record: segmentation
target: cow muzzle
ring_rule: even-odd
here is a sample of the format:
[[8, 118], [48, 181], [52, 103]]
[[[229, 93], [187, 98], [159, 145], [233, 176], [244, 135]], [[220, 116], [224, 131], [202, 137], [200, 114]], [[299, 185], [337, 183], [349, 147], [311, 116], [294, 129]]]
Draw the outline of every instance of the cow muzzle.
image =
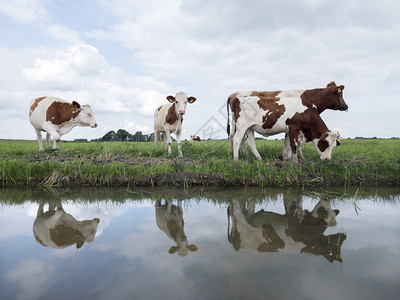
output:
[[98, 126], [98, 124], [96, 123], [92, 126], [90, 127], [95, 128], [99, 127]]
[[186, 114], [185, 113], [185, 110], [179, 110], [179, 114], [182, 115]]

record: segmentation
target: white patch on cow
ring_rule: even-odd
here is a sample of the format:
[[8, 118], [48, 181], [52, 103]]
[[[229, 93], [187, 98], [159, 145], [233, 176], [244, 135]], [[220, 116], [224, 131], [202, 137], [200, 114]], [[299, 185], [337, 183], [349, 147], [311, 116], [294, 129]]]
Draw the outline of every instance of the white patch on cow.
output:
[[289, 90], [287, 91], [283, 91], [276, 96], [276, 97], [281, 98], [300, 98], [300, 97], [304, 92], [306, 90]]
[[241, 96], [242, 97], [249, 97], [253, 91], [240, 91], [238, 92], [237, 93], [237, 97]]

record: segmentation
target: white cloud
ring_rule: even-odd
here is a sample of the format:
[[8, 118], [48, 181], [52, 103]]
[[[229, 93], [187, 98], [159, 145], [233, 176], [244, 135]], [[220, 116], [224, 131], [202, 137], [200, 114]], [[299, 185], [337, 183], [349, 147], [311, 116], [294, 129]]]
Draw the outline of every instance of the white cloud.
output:
[[65, 41], [71, 44], [75, 44], [79, 45], [80, 44], [84, 44], [80, 37], [80, 34], [77, 32], [68, 28], [68, 27], [58, 24], [53, 24], [55, 25], [50, 25], [46, 27], [45, 27], [48, 34], [55, 38], [55, 39]]
[[140, 131], [143, 133], [149, 133], [153, 131], [153, 130], [150, 126], [146, 125], [138, 124], [133, 121], [125, 120], [120, 123], [122, 129], [124, 129], [130, 133], [133, 134], [138, 131]]
[[[0, 4], [0, 13], [12, 16], [7, 7], [16, 8], [26, 3], [36, 17], [24, 18], [38, 24], [42, 34], [38, 39], [32, 38], [37, 43], [25, 48], [0, 46], [1, 77], [3, 89], [0, 93], [0, 102], [6, 115], [20, 116], [6, 122], [12, 124], [26, 119], [22, 112], [33, 97], [45, 95], [53, 95], [92, 104], [102, 132], [106, 127], [117, 131], [122, 119], [151, 129], [154, 110], [165, 102], [165, 95], [183, 91], [198, 98], [198, 102], [190, 109], [183, 130], [186, 139], [218, 111], [230, 93], [238, 90], [311, 88], [322, 87], [332, 80], [345, 85], [345, 96], [350, 108], [347, 115], [335, 111], [335, 118], [350, 119], [346, 127], [333, 123], [333, 127], [343, 127], [343, 136], [354, 136], [353, 132], [360, 131], [360, 123], [368, 131], [374, 131], [357, 111], [359, 99], [368, 97], [361, 107], [374, 107], [373, 99], [383, 97], [393, 102], [400, 90], [399, 79], [400, 59], [398, 50], [400, 46], [400, 22], [395, 12], [400, 6], [398, 1], [383, 0], [382, 5], [371, 0], [347, 2], [343, 0], [263, 1], [244, 2], [237, 0], [229, 1], [197, 0], [183, 1], [179, 0], [157, 1], [101, 0], [100, 7], [85, 13], [89, 6], [83, 6], [79, 14], [91, 16], [104, 22], [95, 22], [89, 26], [84, 21], [59, 15], [63, 5], [45, 7], [37, 1], [12, 1], [10, 5]], [[0, 127], [0, 136], [25, 136], [26, 127], [16, 134]], [[388, 136], [396, 135], [393, 124], [386, 122], [381, 132], [394, 132]], [[73, 129], [71, 136], [86, 133]], [[49, 15], [58, 23], [51, 22]], [[376, 131], [373, 136], [381, 136]]]
[[11, 270], [5, 274], [6, 281], [12, 283], [16, 283], [20, 286], [20, 290], [18, 295], [18, 299], [24, 300], [25, 299], [38, 299], [45, 294], [47, 289], [51, 284], [53, 277], [54, 268], [50, 263], [39, 260], [25, 260], [27, 261], [22, 261], [20, 265], [16, 266]]
[[10, 0], [8, 1], [4, 1], [0, 2], [0, 13], [8, 16], [15, 22], [22, 24], [28, 24], [42, 21], [48, 19], [48, 14], [46, 9], [43, 5], [48, 1], [34, 0]]

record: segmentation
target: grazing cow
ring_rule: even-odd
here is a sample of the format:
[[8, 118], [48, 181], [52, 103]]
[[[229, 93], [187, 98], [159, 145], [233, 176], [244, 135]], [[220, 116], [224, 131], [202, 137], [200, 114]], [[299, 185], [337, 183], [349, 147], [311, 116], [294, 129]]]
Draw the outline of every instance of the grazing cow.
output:
[[[298, 254], [303, 253], [309, 253], [315, 255], [321, 255], [331, 262], [336, 261], [341, 262], [340, 250], [346, 235], [341, 233], [326, 235], [323, 234], [328, 227], [336, 226], [336, 217], [339, 212], [338, 210], [332, 210], [329, 200], [321, 199], [311, 212], [302, 209], [301, 200], [297, 201], [285, 201], [285, 215], [262, 210], [255, 212], [255, 204], [249, 202], [247, 208], [245, 203], [237, 201], [233, 201], [228, 208], [228, 240], [233, 246], [236, 251], [240, 249], [247, 249], [260, 252], [281, 252]], [[232, 227], [229, 225], [232, 220]]]
[[181, 137], [183, 117], [186, 111], [186, 107], [187, 103], [194, 103], [197, 99], [194, 97], [190, 97], [188, 98], [186, 94], [182, 92], [178, 92], [175, 97], [170, 95], [165, 98], [171, 103], [160, 106], [156, 110], [154, 116], [154, 123], [155, 145], [156, 148], [159, 140], [161, 140], [160, 132], [165, 132], [166, 138], [165, 143], [168, 147], [168, 155], [171, 155], [171, 143], [172, 145], [171, 133], [175, 133], [177, 138], [178, 150], [179, 157], [183, 157], [181, 149]]
[[184, 226], [183, 213], [181, 205], [181, 200], [178, 200], [178, 206], [173, 205], [172, 201], [166, 200], [164, 205], [162, 205], [161, 200], [157, 200], [155, 205], [156, 221], [158, 227], [170, 238], [176, 243], [176, 246], [172, 246], [169, 251], [170, 255], [176, 252], [182, 257], [187, 255], [191, 251], [196, 251], [198, 248], [193, 244], [189, 244], [186, 236], [184, 232]]
[[190, 138], [191, 141], [194, 141], [201, 142], [201, 138], [198, 136], [192, 135]]
[[[244, 94], [252, 96], [260, 97], [260, 99], [278, 99], [283, 98], [296, 100], [300, 99], [304, 107], [317, 109], [318, 114], [320, 114], [327, 109], [336, 110], [347, 111], [348, 107], [343, 98], [342, 93], [344, 86], [337, 86], [335, 82], [331, 82], [324, 88], [308, 90], [271, 91], [259, 92], [255, 91], [243, 93], [236, 93], [229, 96], [227, 106], [229, 116], [229, 107], [230, 107], [233, 112], [236, 108], [237, 115], [233, 115], [232, 125], [233, 129], [230, 135], [230, 143], [229, 154], [232, 150], [233, 136], [235, 133], [235, 119], [239, 116], [240, 112], [239, 103], [235, 99], [238, 94]], [[282, 154], [284, 159], [292, 158], [297, 161], [297, 155], [302, 156], [301, 143], [310, 141], [301, 130], [295, 143], [297, 147], [296, 153], [292, 152], [290, 137], [287, 130], [286, 133], [284, 146]], [[254, 139], [254, 131], [250, 129], [246, 131], [249, 146], [255, 144]], [[267, 112], [264, 118], [269, 118], [270, 123], [280, 114], [275, 111], [273, 115], [271, 111]], [[246, 156], [247, 152], [244, 142], [242, 138], [241, 145], [242, 150]], [[253, 152], [258, 159], [261, 159], [255, 147]], [[230, 130], [229, 125], [229, 117], [228, 118], [228, 135]], [[266, 123], [264, 119], [262, 123]]]
[[67, 134], [74, 126], [89, 126], [93, 128], [98, 126], [92, 112], [91, 106], [87, 104], [81, 106], [78, 102], [74, 101], [71, 103], [61, 99], [53, 97], [40, 97], [32, 101], [30, 108], [29, 119], [36, 132], [39, 145], [39, 151], [43, 151], [41, 130], [47, 132], [46, 139], [47, 148], [50, 148], [50, 136], [54, 138], [53, 150], [57, 150], [59, 147], [59, 143], [61, 136]]
[[57, 209], [53, 204], [49, 204], [49, 208], [47, 212], [44, 212], [44, 204], [40, 202], [38, 209], [36, 218], [33, 225], [33, 230], [36, 241], [44, 246], [56, 249], [62, 249], [75, 244], [77, 249], [81, 248], [85, 242], [91, 242], [94, 240], [98, 225], [100, 221], [97, 217], [91, 220], [78, 221], [72, 216], [64, 211], [61, 204], [57, 205]]

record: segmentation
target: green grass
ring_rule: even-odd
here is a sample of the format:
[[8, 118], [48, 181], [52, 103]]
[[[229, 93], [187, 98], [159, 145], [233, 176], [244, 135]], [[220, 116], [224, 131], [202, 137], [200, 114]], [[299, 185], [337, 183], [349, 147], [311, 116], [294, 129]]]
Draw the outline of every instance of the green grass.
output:
[[69, 186], [73, 185], [90, 186], [176, 185], [188, 186], [197, 185], [242, 185], [265, 186], [354, 186], [400, 185], [400, 140], [393, 139], [389, 140], [374, 139], [368, 140], [342, 140], [342, 145], [333, 150], [331, 162], [321, 161], [311, 142], [303, 146], [304, 159], [297, 163], [281, 160], [282, 140], [256, 140], [257, 147], [263, 160], [258, 162], [251, 153], [248, 158], [241, 157], [239, 162], [234, 161], [228, 153], [228, 141], [204, 141], [200, 143], [182, 142], [183, 159], [177, 158], [177, 145], [173, 143], [173, 155], [169, 158], [161, 145], [156, 150], [152, 142], [137, 143], [133, 142], [95, 142], [81, 143], [61, 142], [59, 151], [54, 152], [47, 150], [39, 154], [37, 141], [0, 140], [0, 185], [5, 186]]

